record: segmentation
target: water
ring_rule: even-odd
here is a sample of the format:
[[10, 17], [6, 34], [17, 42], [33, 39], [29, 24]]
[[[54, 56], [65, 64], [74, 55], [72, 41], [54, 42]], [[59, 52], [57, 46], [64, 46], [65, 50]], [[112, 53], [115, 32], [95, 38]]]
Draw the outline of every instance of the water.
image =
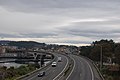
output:
[[[20, 64], [13, 62], [9, 63], [0, 63], [0, 66], [6, 66], [8, 68], [12, 66], [14, 67], [18, 67], [22, 65], [26, 65], [24, 64]], [[5, 59], [0, 59], [0, 61], [7, 61], [16, 60], [14, 59], [9, 59], [3, 58]]]
[[[8, 68], [12, 66], [16, 68], [21, 66], [22, 65], [30, 64], [34, 64], [34, 62], [30, 62], [25, 64], [21, 64], [13, 62], [9, 62], [11, 63], [0, 63], [0, 66], [6, 66]], [[0, 61], [9, 61], [14, 60], [16, 59], [0, 59]], [[45, 65], [49, 63], [51, 61], [47, 61], [46, 60]], [[40, 62], [39, 63], [40, 65]]]
[[16, 68], [24, 64], [12, 63], [0, 63], [0, 66], [6, 66], [8, 68], [12, 66]]

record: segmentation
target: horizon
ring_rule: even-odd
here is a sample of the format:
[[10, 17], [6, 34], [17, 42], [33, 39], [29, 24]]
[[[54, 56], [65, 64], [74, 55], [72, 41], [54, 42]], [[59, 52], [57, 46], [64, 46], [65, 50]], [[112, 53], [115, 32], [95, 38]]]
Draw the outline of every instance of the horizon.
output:
[[[60, 43], [49, 43], [36, 41], [32, 40], [35, 42], [48, 44], [49, 46], [49, 44], [52, 45], [62, 45], [75, 46], [79, 47], [82, 46], [87, 46], [91, 45], [91, 43], [89, 44], [79, 44], [75, 45], [77, 44], [72, 44]], [[32, 41], [30, 40], [0, 40], [1, 41], [19, 41], [17, 42], [22, 41]]]
[[[94, 42], [96, 41], [92, 41], [91, 43], [87, 44], [71, 44], [67, 43], [69, 44], [65, 43], [49, 43], [36, 41], [32, 40], [35, 42], [48, 44], [46, 45], [62, 45], [75, 46], [79, 47], [84, 46], [92, 46], [90, 45]], [[22, 41], [32, 41], [30, 40], [0, 40], [1, 41], [19, 41], [17, 42]], [[99, 39], [101, 40], [96, 40], [98, 41], [103, 40], [107, 40], [110, 41], [107, 39]], [[109, 39], [114, 41], [112, 42], [119, 43], [120, 43], [120, 42], [116, 42], [112, 39]]]

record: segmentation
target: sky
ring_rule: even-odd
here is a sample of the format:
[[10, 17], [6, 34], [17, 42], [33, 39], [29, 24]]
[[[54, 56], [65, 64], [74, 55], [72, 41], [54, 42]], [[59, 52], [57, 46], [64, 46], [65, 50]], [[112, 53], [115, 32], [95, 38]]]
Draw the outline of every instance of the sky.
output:
[[0, 0], [0, 40], [11, 40], [22, 41], [20, 40], [27, 41], [31, 41], [44, 42], [50, 44], [64, 44], [80, 46], [81, 45], [88, 45], [92, 43], [94, 41], [104, 39], [112, 39], [116, 42], [120, 42], [120, 0]]

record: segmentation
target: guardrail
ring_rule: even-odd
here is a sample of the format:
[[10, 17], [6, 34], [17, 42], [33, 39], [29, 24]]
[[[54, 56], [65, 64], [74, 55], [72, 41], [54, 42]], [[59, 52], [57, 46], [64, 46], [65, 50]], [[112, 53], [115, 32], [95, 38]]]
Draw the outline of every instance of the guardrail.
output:
[[[51, 65], [53, 61], [55, 61], [57, 57], [55, 55], [53, 60], [52, 60], [46, 65], [40, 68], [29, 73], [19, 77], [14, 80], [20, 80], [26, 77], [28, 77], [28, 76], [37, 72], [44, 69], [50, 65]], [[54, 55], [53, 53], [52, 55]]]

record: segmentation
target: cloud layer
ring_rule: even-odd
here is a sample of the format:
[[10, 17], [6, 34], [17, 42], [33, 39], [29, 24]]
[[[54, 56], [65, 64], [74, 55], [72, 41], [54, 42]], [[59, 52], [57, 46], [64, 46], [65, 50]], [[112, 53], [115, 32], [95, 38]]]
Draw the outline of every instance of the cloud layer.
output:
[[95, 40], [104, 39], [114, 39], [115, 41], [119, 41], [120, 39], [119, 37], [120, 33], [120, 1], [118, 0], [0, 0], [0, 35], [1, 39], [6, 39], [17, 40], [15, 39], [22, 40], [33, 40], [41, 42], [65, 44], [77, 44], [75, 45], [82, 44], [88, 44]]

